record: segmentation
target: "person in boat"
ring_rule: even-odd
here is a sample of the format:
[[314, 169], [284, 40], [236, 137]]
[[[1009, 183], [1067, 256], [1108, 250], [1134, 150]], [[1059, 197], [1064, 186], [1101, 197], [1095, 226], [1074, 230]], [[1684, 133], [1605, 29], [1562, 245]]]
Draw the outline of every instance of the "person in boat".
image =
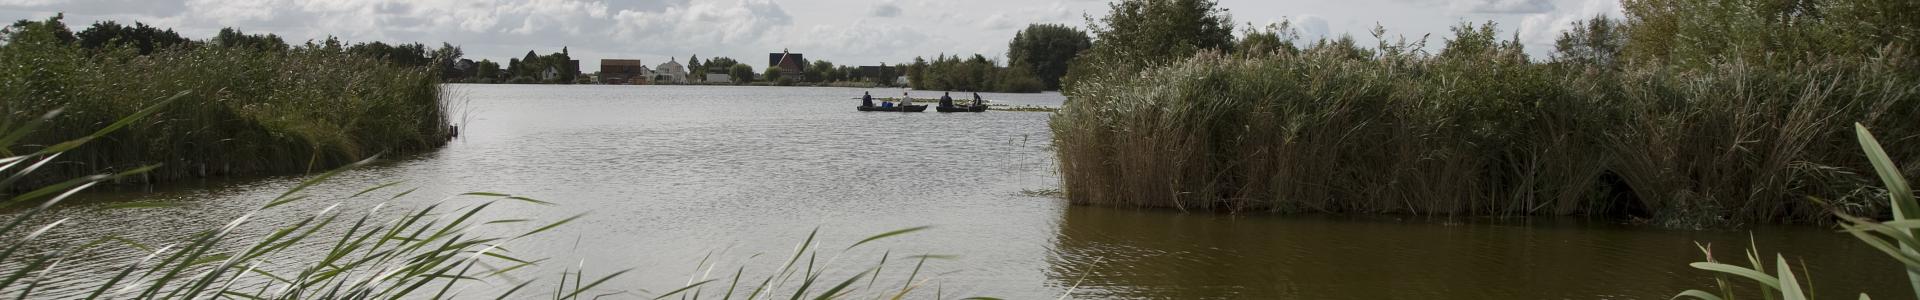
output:
[[912, 104], [912, 99], [909, 94], [908, 92], [903, 92], [903, 96], [902, 97], [900, 106], [904, 107], [913, 105]]
[[976, 92], [977, 93], [973, 93], [973, 100], [974, 100], [972, 104], [973, 107], [980, 107], [984, 105], [983, 100], [980, 95]]
[[863, 96], [862, 99], [863, 103], [862, 107], [874, 107], [873, 99], [869, 92], [863, 92]]
[[953, 100], [950, 96], [950, 92], [947, 92], [940, 98], [939, 107], [948, 108], [953, 107]]

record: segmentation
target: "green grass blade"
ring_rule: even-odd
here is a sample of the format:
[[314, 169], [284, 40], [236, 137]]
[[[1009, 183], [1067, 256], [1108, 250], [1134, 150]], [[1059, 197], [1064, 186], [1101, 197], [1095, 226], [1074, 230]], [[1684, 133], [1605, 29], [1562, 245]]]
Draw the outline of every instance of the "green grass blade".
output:
[[1723, 273], [1748, 278], [1773, 289], [1780, 289], [1780, 279], [1770, 275], [1748, 268], [1719, 263], [1705, 262], [1697, 262], [1689, 264], [1690, 266], [1699, 269]]
[[1808, 297], [1798, 281], [1790, 266], [1783, 256], [1777, 255], [1777, 268], [1780, 274], [1780, 290], [1784, 300], [1807, 300]]
[[659, 300], [679, 294], [704, 285], [713, 282], [717, 281], [717, 279], [709, 279], [690, 284], [669, 292], [663, 294], [659, 296], [652, 298], [654, 300]]
[[400, 181], [395, 181], [378, 185], [370, 188], [365, 189], [347, 197], [348, 199], [356, 198], [369, 193], [386, 188], [406, 182], [405, 180], [398, 180]]
[[584, 212], [583, 214], [578, 214], [573, 216], [538, 228], [520, 235], [517, 237], [525, 237], [544, 232], [571, 222], [585, 216]]
[[272, 201], [261, 207], [261, 209], [268, 209], [288, 203], [301, 198], [291, 198], [292, 196], [313, 186], [326, 181], [335, 176], [346, 171], [354, 169], [370, 164], [378, 159], [380, 155], [375, 155], [366, 159], [349, 164], [312, 177], [303, 181], [294, 187], [289, 189], [278, 196]]
[[495, 300], [502, 300], [509, 299], [509, 297], [518, 291], [529, 285], [534, 281], [529, 280], [516, 285], [512, 288], [501, 294]]
[[0, 138], [0, 153], [12, 154], [5, 149], [10, 147], [15, 143], [34, 131], [39, 127], [50, 121], [62, 113], [64, 109], [54, 109], [43, 114], [38, 118], [32, 119], [18, 127], [14, 127], [6, 136]]
[[931, 228], [931, 226], [921, 226], [887, 232], [872, 236], [850, 245], [847, 249], [851, 249], [866, 243], [894, 236], [915, 232]]
[[1686, 290], [1670, 298], [1670, 300], [1675, 300], [1687, 297], [1691, 297], [1695, 299], [1706, 300], [1722, 300], [1722, 298], [1716, 295], [1704, 291], [1696, 290]]
[[592, 282], [591, 284], [581, 285], [576, 280], [576, 285], [573, 291], [558, 299], [573, 299], [581, 293], [587, 291], [604, 283], [607, 281], [631, 271], [631, 269], [621, 270], [602, 277]]
[[859, 280], [866, 276], [869, 272], [862, 272], [845, 280], [814, 298], [814, 300], [825, 300], [834, 299], [840, 292]]
[[[1888, 191], [1893, 210], [1895, 220], [1911, 220], [1920, 219], [1920, 203], [1916, 203], [1911, 189], [1900, 170], [1878, 141], [1864, 125], [1855, 122], [1855, 129], [1860, 145]], [[1909, 264], [1907, 275], [1909, 284], [1916, 296], [1920, 296], [1920, 271], [1919, 266]], [[1920, 252], [1915, 250], [1916, 245], [1902, 243], [1899, 252], [1910, 255]], [[1910, 229], [1906, 231], [1908, 236], [1920, 236], [1920, 229]]]

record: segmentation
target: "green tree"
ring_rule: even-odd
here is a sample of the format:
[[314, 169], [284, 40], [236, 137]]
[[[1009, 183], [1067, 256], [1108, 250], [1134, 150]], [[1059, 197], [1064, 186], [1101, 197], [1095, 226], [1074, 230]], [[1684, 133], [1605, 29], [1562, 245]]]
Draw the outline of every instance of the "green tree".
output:
[[125, 26], [113, 21], [101, 21], [80, 32], [76, 36], [81, 47], [88, 49], [99, 49], [109, 47], [133, 47], [142, 55], [149, 55], [160, 49], [166, 49], [187, 45], [191, 42], [171, 29], [160, 29], [136, 22], [134, 26]]
[[223, 28], [210, 43], [219, 47], [232, 48], [251, 49], [253, 50], [267, 52], [284, 52], [290, 48], [288, 44], [280, 37], [274, 34], [256, 35], [249, 35], [237, 29], [229, 28]]
[[762, 77], [763, 80], [768, 81], [777, 81], [783, 79], [782, 74], [783, 70], [779, 68], [775, 67], [769, 67], [764, 70], [764, 74]]
[[1072, 60], [1092, 45], [1091, 39], [1086, 32], [1065, 25], [1055, 24], [1032, 24], [1017, 34], [1010, 43], [1007, 55], [1011, 65], [1018, 65], [1030, 70], [1043, 82], [1046, 89], [1058, 89], [1060, 78], [1065, 76]]
[[1070, 90], [1073, 81], [1092, 76], [1115, 76], [1137, 72], [1140, 68], [1190, 56], [1202, 50], [1232, 50], [1234, 27], [1226, 9], [1220, 8], [1214, 0], [1123, 0], [1110, 5], [1110, 13], [1089, 27], [1096, 40], [1081, 59], [1076, 59], [1062, 88]]
[[1482, 61], [1491, 58], [1506, 62], [1523, 63], [1527, 61], [1524, 50], [1517, 38], [1503, 41], [1498, 38], [1496, 31], [1496, 24], [1490, 20], [1479, 26], [1469, 23], [1465, 23], [1452, 27], [1455, 37], [1447, 40], [1445, 46], [1439, 54], [1439, 58], [1444, 59], [1475, 60]]
[[691, 55], [686, 66], [690, 77], [696, 79], [694, 80], [704, 79], [706, 72], [697, 55]]
[[499, 64], [498, 63], [483, 59], [476, 64], [476, 68], [475, 77], [482, 82], [491, 83], [499, 81], [501, 76], [504, 75]]
[[740, 63], [728, 57], [718, 57], [707, 60], [703, 65], [708, 69], [708, 74], [727, 74], [731, 75], [731, 68]]
[[[930, 89], [925, 84], [928, 80], [926, 76], [927, 69], [930, 68], [929, 62], [921, 57], [915, 57], [914, 61], [903, 70], [906, 74], [909, 80], [909, 85], [914, 89]], [[877, 84], [883, 79], [890, 83], [894, 78], [890, 77], [884, 78], [874, 78]]]
[[832, 62], [824, 60], [817, 60], [812, 62], [805, 72], [806, 81], [813, 82], [825, 82], [829, 81], [827, 74], [830, 73], [834, 70], [834, 65]]
[[1598, 66], [1610, 68], [1617, 67], [1621, 49], [1626, 41], [1625, 30], [1620, 21], [1604, 16], [1597, 16], [1588, 20], [1575, 22], [1570, 30], [1564, 32], [1556, 39], [1555, 50], [1552, 55], [1552, 61], [1559, 63], [1567, 63]]
[[1299, 37], [1298, 32], [1292, 28], [1292, 21], [1283, 21], [1279, 23], [1267, 26], [1264, 30], [1252, 28], [1251, 24], [1248, 24], [1249, 29], [1241, 40], [1237, 42], [1235, 51], [1241, 53], [1249, 55], [1263, 55], [1277, 53], [1297, 54], [1299, 50], [1294, 43]]
[[20, 20], [10, 26], [0, 30], [0, 35], [9, 45], [20, 44], [69, 45], [75, 42], [77, 38], [63, 21], [65, 13], [58, 13], [43, 21]]
[[435, 65], [442, 71], [442, 79], [451, 79], [463, 77], [465, 74], [460, 70], [456, 69], [456, 64], [461, 60], [464, 55], [464, 51], [459, 47], [443, 41], [443, 45], [438, 49], [433, 51], [432, 58]]
[[754, 81], [755, 74], [752, 65], [736, 63], [729, 70], [729, 74], [734, 83], [739, 84], [749, 83]]

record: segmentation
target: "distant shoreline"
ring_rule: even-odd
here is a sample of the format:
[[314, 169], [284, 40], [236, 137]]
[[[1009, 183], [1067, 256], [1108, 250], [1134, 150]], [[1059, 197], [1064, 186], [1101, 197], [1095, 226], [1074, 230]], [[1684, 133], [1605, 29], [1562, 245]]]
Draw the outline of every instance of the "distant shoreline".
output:
[[[757, 82], [744, 84], [724, 83], [689, 83], [667, 84], [607, 84], [585, 83], [568, 84], [564, 83], [494, 83], [449, 81], [442, 84], [502, 85], [542, 85], [565, 86], [732, 86], [755, 87], [829, 87], [852, 88], [893, 89], [911, 89], [907, 87], [885, 86], [862, 82], [840, 82], [820, 84], [795, 84], [783, 85], [772, 82]], [[984, 92], [980, 93], [1013, 94], [1040, 94], [1060, 91], [1016, 92]], [[910, 90], [920, 92], [972, 92], [968, 91], [921, 90], [915, 89]]]

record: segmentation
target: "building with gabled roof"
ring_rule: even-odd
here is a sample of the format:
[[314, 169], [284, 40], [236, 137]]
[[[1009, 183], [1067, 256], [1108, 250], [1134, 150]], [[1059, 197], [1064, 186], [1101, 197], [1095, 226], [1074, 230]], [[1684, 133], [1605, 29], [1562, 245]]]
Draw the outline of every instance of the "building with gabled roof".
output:
[[776, 68], [780, 69], [783, 77], [788, 78], [798, 78], [803, 75], [804, 69], [808, 63], [804, 58], [804, 54], [794, 53], [790, 53], [790, 51], [783, 49], [782, 53], [769, 53], [769, 68]]
[[599, 77], [601, 83], [606, 84], [644, 84], [650, 73], [644, 65], [641, 60], [633, 59], [602, 59]]

